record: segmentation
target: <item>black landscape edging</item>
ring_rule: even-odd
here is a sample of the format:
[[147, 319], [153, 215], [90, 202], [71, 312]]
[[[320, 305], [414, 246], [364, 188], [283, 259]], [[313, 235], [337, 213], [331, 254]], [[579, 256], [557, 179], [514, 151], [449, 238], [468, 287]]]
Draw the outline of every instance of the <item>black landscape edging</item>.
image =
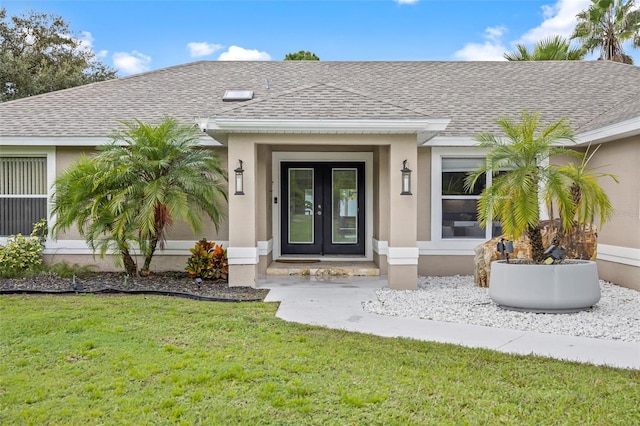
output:
[[243, 300], [212, 297], [198, 295], [187, 293], [166, 291], [150, 290], [126, 290], [110, 288], [95, 290], [65, 290], [55, 291], [22, 289], [0, 290], [0, 295], [5, 294], [31, 294], [54, 295], [90, 294], [116, 294], [118, 293], [136, 295], [142, 294], [167, 296], [184, 298], [201, 301], [224, 302], [262, 302], [265, 298], [241, 299]]

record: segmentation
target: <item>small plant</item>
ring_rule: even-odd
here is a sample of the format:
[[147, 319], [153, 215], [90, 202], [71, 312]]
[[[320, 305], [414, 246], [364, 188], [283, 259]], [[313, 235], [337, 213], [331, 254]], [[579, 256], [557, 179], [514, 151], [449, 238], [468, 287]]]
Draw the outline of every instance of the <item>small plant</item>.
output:
[[194, 247], [190, 249], [192, 255], [187, 262], [186, 270], [192, 278], [211, 279], [221, 279], [226, 280], [228, 276], [228, 271], [227, 252], [221, 245], [203, 238], [196, 243]]
[[77, 264], [70, 264], [64, 261], [50, 265], [47, 269], [49, 272], [61, 278], [71, 278], [75, 276], [81, 277], [91, 275], [93, 272], [94, 265], [85, 265], [81, 266]]
[[13, 235], [9, 236], [6, 246], [0, 246], [0, 277], [8, 278], [32, 275], [35, 272], [42, 267], [42, 253], [47, 233], [47, 228], [46, 221], [44, 219], [34, 224], [34, 228], [30, 236], [26, 237], [21, 234]]

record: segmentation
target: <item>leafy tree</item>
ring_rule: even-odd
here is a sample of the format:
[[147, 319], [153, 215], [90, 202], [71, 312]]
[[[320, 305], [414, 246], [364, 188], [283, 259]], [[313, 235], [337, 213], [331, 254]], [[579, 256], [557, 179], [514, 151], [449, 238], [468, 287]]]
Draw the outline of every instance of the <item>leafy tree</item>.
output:
[[[609, 198], [597, 182], [597, 178], [613, 175], [594, 173], [587, 169], [588, 157], [576, 151], [559, 146], [560, 141], [574, 141], [574, 135], [565, 119], [553, 122], [540, 130], [539, 115], [524, 111], [519, 122], [507, 117], [501, 117], [496, 120], [506, 137], [502, 137], [491, 133], [483, 133], [476, 138], [481, 147], [490, 148], [485, 165], [470, 173], [465, 180], [466, 190], [473, 188], [477, 180], [486, 173], [494, 175], [493, 184], [482, 192], [478, 205], [478, 217], [482, 226], [490, 224], [492, 220], [502, 221], [504, 233], [515, 239], [526, 233], [531, 243], [533, 260], [540, 263], [545, 259], [540, 222], [540, 200], [544, 200], [549, 210], [553, 211], [552, 205], [557, 205], [563, 229], [568, 231], [576, 224], [589, 223], [598, 215], [603, 223], [613, 212]], [[584, 159], [579, 167], [573, 164], [557, 165], [550, 162], [551, 157], [559, 155], [572, 156]]]
[[600, 59], [633, 64], [633, 59], [623, 51], [622, 44], [630, 40], [634, 49], [640, 47], [640, 8], [636, 8], [634, 0], [592, 0], [592, 5], [586, 10], [581, 12], [577, 15], [578, 23], [571, 38], [580, 40], [588, 53], [600, 49]]
[[300, 50], [300, 51], [293, 53], [287, 53], [284, 59], [286, 61], [292, 60], [290, 61], [297, 60], [309, 60], [318, 61], [320, 60], [318, 56], [312, 52]]
[[137, 268], [132, 255], [131, 241], [136, 242], [145, 260], [139, 274], [148, 276], [151, 261], [157, 248], [163, 249], [167, 228], [176, 220], [185, 220], [196, 234], [202, 227], [201, 211], [205, 213], [217, 228], [224, 215], [227, 198], [226, 188], [227, 174], [216, 154], [197, 146], [201, 134], [195, 128], [179, 125], [174, 119], [168, 118], [156, 127], [139, 121], [123, 123], [127, 129], [115, 133], [112, 142], [98, 148], [99, 152], [93, 157], [82, 157], [56, 180], [53, 213], [58, 216], [54, 228], [55, 233], [66, 230], [75, 224], [94, 252], [99, 249], [102, 256], [111, 248], [119, 254], [129, 275], [135, 274]]
[[504, 58], [510, 61], [532, 61], [555, 60], [582, 60], [587, 52], [582, 48], [571, 48], [569, 41], [562, 37], [556, 36], [547, 38], [536, 43], [534, 47], [533, 51], [529, 51], [525, 45], [519, 43], [516, 47], [518, 51], [505, 53]]
[[59, 16], [31, 11], [25, 15], [7, 18], [6, 9], [2, 8], [0, 12], [0, 101], [6, 101], [77, 86], [93, 82], [116, 78], [116, 71], [98, 61], [93, 52], [83, 47], [80, 40], [71, 32], [67, 23]]

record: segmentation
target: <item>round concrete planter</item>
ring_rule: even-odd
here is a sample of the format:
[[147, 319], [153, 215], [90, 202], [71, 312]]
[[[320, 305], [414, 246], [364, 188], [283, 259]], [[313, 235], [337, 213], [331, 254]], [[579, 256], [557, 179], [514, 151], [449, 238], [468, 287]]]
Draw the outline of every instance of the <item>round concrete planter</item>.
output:
[[564, 264], [546, 265], [507, 263], [503, 261], [496, 261], [491, 264], [489, 295], [492, 300], [503, 308], [528, 312], [565, 313], [575, 312], [587, 309], [596, 304], [601, 298], [597, 267], [596, 263], [591, 261], [576, 261]]

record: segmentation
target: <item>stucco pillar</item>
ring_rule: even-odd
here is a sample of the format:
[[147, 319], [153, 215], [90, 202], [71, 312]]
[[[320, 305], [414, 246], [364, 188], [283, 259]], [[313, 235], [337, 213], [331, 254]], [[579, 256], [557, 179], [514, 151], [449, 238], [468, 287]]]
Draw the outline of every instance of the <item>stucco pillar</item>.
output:
[[[227, 251], [229, 266], [229, 286], [245, 286], [256, 287], [258, 276], [258, 267], [259, 257], [257, 243], [257, 192], [256, 179], [257, 163], [256, 146], [253, 142], [230, 136], [228, 144], [229, 199], [229, 246]], [[235, 169], [239, 166], [239, 160], [242, 160], [244, 188], [244, 195], [236, 195]]]
[[[419, 254], [417, 246], [417, 193], [418, 189], [417, 172], [418, 167], [417, 158], [417, 146], [415, 137], [407, 137], [407, 140], [395, 141], [390, 145], [389, 161], [389, 238], [387, 259], [388, 263], [388, 284], [391, 289], [417, 289], [418, 260]], [[401, 183], [402, 177], [401, 171], [404, 160], [407, 160], [407, 167], [412, 169], [411, 180], [411, 189], [412, 195], [400, 195], [402, 191]]]

